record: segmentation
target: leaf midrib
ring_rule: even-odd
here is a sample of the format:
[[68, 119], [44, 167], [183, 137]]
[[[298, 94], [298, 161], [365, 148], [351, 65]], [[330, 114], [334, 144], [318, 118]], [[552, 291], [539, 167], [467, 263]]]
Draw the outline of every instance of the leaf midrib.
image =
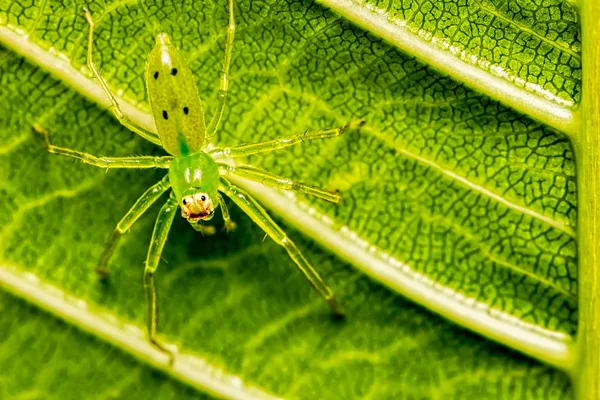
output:
[[[336, 228], [326, 216], [319, 214], [304, 204], [293, 200], [294, 196], [285, 196], [277, 191], [258, 184], [235, 180], [235, 182], [246, 189], [268, 208], [285, 219], [287, 223], [304, 233], [342, 258], [350, 262], [367, 274], [416, 302], [440, 314], [450, 320], [489, 338], [563, 370], [570, 371], [573, 366], [573, 349], [571, 336], [551, 331], [522, 321], [513, 316], [466, 297], [433, 281], [428, 277], [414, 271], [409, 266], [364, 242], [353, 232], [346, 228]], [[66, 57], [46, 51], [23, 36], [2, 25], [0, 29], [0, 40], [15, 51], [46, 70], [87, 98], [108, 109], [108, 102], [97, 84], [72, 66]], [[134, 121], [150, 129], [154, 129], [151, 115], [143, 112], [131, 104], [119, 99], [123, 111]]]

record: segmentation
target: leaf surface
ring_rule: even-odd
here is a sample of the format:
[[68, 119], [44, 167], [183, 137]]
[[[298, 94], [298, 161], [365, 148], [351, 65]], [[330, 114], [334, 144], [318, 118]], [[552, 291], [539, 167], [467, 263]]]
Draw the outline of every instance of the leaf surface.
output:
[[124, 398], [152, 398], [150, 394], [160, 398], [212, 399], [211, 398], [175, 381], [168, 379], [111, 346], [97, 339], [82, 334], [74, 327], [50, 316], [5, 293], [0, 293], [0, 328], [3, 333], [3, 339], [0, 345], [0, 365], [2, 366], [3, 376], [0, 392], [3, 398], [34, 398], [57, 399], [71, 398], [75, 395], [89, 399]]
[[[335, 140], [304, 144], [284, 152], [252, 158], [248, 162], [276, 173], [341, 191], [345, 199], [339, 207], [300, 197], [288, 198], [266, 188], [253, 186], [254, 193], [286, 223], [286, 229], [339, 295], [349, 319], [341, 325], [328, 320], [322, 301], [313, 293], [280, 247], [268, 240], [236, 207], [230, 207], [239, 229], [232, 234], [203, 238], [177, 217], [157, 276], [161, 297], [161, 335], [184, 351], [270, 394], [288, 398], [368, 397], [379, 398], [465, 397], [476, 392], [494, 398], [563, 398], [570, 390], [566, 376], [460, 329], [391, 293], [316, 245], [314, 240], [410, 298], [464, 326], [563, 369], [570, 368], [570, 341], [576, 325], [576, 260], [574, 234], [576, 195], [572, 149], [567, 138], [444, 76], [320, 6], [307, 3], [258, 3], [236, 2], [238, 30], [232, 66], [232, 84], [223, 128], [213, 143], [232, 144], [276, 138], [289, 133], [336, 126], [358, 117], [366, 119], [366, 127]], [[99, 155], [164, 154], [160, 150], [129, 133], [95, 103], [94, 84], [76, 77], [84, 61], [86, 26], [77, 6], [65, 8], [50, 1], [42, 8], [17, 9], [15, 2], [1, 15], [3, 42], [28, 58], [29, 62], [5, 49], [1, 55], [0, 124], [3, 206], [0, 259], [8, 267], [30, 272], [86, 303], [142, 328], [144, 306], [141, 272], [157, 206], [151, 209], [122, 241], [113, 260], [110, 284], [103, 287], [91, 272], [107, 235], [143, 190], [161, 177], [161, 171], [105, 171], [47, 154], [30, 132], [33, 122], [50, 129], [53, 143]], [[88, 4], [97, 21], [96, 59], [109, 83], [142, 116], [148, 110], [144, 92], [143, 64], [158, 29], [168, 32], [190, 61], [209, 116], [215, 106], [226, 23], [225, 5], [209, 3], [180, 4]], [[52, 70], [52, 77], [36, 65]]]

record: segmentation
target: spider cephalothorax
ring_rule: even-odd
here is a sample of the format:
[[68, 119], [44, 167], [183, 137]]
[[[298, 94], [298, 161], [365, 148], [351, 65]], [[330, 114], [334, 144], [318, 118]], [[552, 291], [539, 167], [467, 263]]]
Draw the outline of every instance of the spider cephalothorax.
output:
[[218, 188], [220, 181], [220, 177], [219, 168], [215, 161], [206, 153], [202, 151], [190, 155], [177, 157], [173, 159], [169, 172], [169, 178], [173, 191], [181, 209], [182, 216], [191, 223], [195, 223], [201, 220], [208, 221], [213, 217], [216, 209], [219, 205], [219, 199]]

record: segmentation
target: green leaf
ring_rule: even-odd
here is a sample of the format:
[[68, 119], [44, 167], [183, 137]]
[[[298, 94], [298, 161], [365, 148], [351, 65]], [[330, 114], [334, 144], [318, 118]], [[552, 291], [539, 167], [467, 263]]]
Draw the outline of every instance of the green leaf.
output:
[[[0, 39], [29, 62], [5, 49], [1, 55], [0, 123], [3, 224], [0, 238], [1, 282], [9, 291], [122, 348], [174, 377], [224, 397], [236, 381], [213, 379], [216, 370], [245, 382], [236, 396], [261, 397], [268, 393], [285, 398], [412, 397], [562, 398], [571, 392], [566, 376], [446, 322], [423, 308], [428, 308], [462, 326], [566, 371], [572, 368], [571, 338], [576, 328], [576, 190], [572, 150], [568, 138], [440, 74], [319, 5], [304, 3], [260, 3], [236, 2], [237, 33], [232, 66], [231, 89], [223, 128], [214, 143], [227, 144], [264, 140], [299, 131], [337, 126], [359, 116], [367, 121], [365, 128], [338, 139], [300, 145], [291, 150], [250, 159], [251, 163], [282, 175], [341, 191], [345, 200], [340, 206], [319, 203], [300, 196], [288, 197], [262, 186], [244, 184], [285, 224], [286, 230], [339, 295], [349, 318], [342, 324], [330, 321], [321, 300], [313, 293], [284, 252], [232, 205], [232, 213], [239, 226], [237, 232], [204, 238], [178, 218], [171, 233], [157, 277], [160, 291], [161, 336], [188, 354], [171, 371], [159, 354], [141, 345], [139, 330], [106, 332], [101, 317], [107, 313], [121, 323], [145, 326], [141, 270], [158, 204], [124, 237], [114, 258], [110, 285], [101, 285], [92, 271], [107, 236], [137, 197], [162, 174], [150, 171], [105, 171], [47, 154], [30, 129], [35, 122], [50, 130], [53, 143], [99, 155], [162, 154], [160, 150], [127, 132], [95, 103], [108, 104], [83, 67], [87, 27], [78, 7], [47, 3], [43, 9], [12, 3], [0, 15]], [[214, 111], [227, 17], [225, 4], [132, 4], [88, 4], [97, 21], [95, 59], [130, 117], [149, 126], [143, 78], [144, 60], [158, 29], [168, 32], [187, 56], [210, 115]], [[421, 305], [415, 305], [361, 275], [338, 256]], [[28, 283], [25, 271], [69, 294], [67, 301], [43, 284]], [[72, 317], [64, 313], [73, 298], [85, 305]], [[315, 242], [333, 251], [338, 257], [322, 250]]]

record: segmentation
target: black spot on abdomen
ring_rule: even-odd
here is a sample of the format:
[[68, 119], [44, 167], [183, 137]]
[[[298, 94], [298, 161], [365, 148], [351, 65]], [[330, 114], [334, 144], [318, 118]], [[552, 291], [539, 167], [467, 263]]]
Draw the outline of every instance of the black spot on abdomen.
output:
[[166, 110], [163, 110], [162, 113], [163, 118], [166, 120], [168, 120], [168, 114]]
[[154, 79], [157, 79], [159, 75], [159, 74], [158, 70], [157, 72], [155, 72], [153, 76], [154, 76]]
[[184, 114], [187, 115], [189, 113], [189, 109], [186, 105], [186, 107], [183, 107]]
[[174, 67], [171, 71], [171, 73], [174, 77], [177, 73], [179, 71], [175, 68]]

